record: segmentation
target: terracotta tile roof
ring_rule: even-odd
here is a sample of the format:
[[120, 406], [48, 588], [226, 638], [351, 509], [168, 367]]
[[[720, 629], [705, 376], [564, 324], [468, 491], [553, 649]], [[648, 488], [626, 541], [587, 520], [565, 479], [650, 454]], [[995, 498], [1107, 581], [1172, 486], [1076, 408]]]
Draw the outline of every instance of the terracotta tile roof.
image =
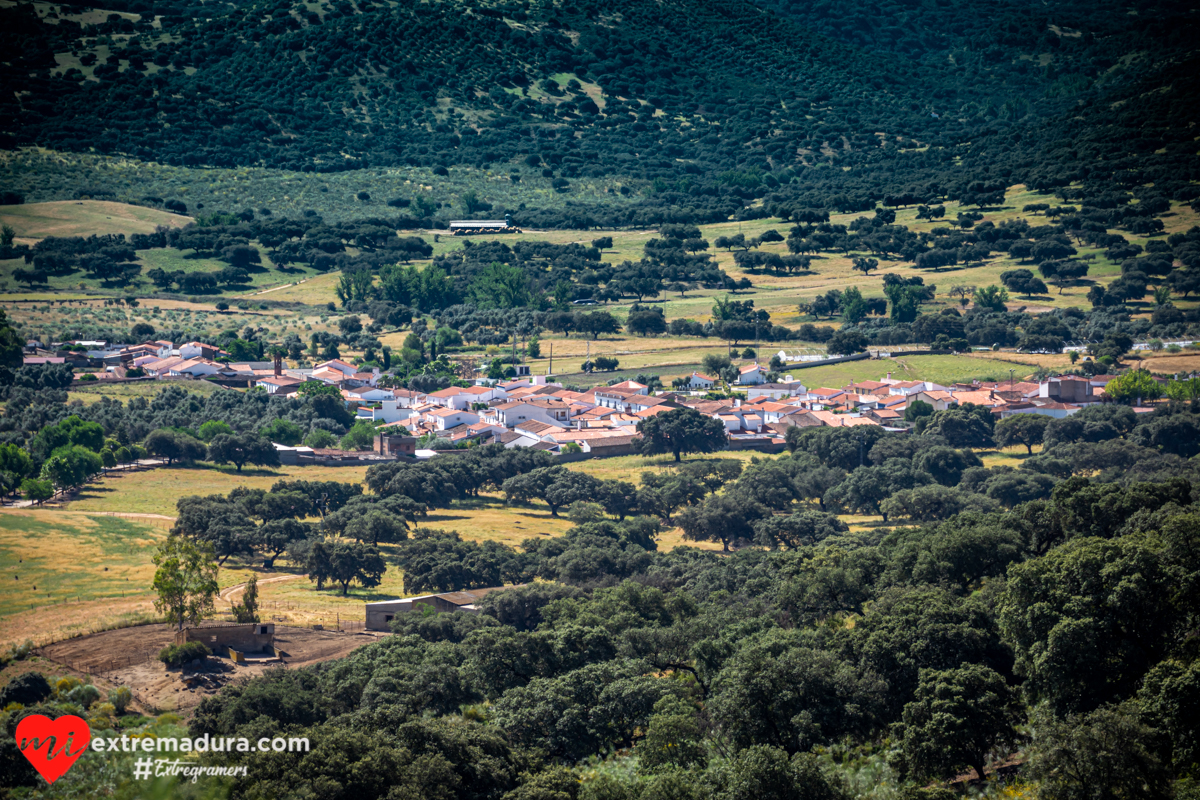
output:
[[438, 407], [425, 412], [428, 415], [440, 417], [446, 417], [458, 414], [471, 413], [473, 412], [447, 408]]
[[863, 393], [858, 390], [863, 390], [868, 393], [872, 393], [876, 390], [881, 389], [887, 389], [889, 384], [877, 381], [867, 380], [852, 383], [843, 388], [849, 391], [853, 391], [857, 393]]
[[612, 436], [595, 440], [588, 441], [589, 448], [593, 450], [611, 447], [628, 446], [637, 436], [635, 435], [626, 435], [622, 436]]
[[1002, 398], [995, 397], [991, 391], [968, 391], [958, 392], [954, 394], [954, 398], [960, 403], [970, 403], [983, 406], [992, 406], [1002, 404], [1005, 402]]
[[564, 430], [558, 426], [535, 420], [527, 420], [515, 425], [516, 429], [530, 432], [536, 434], [540, 434], [550, 430]]

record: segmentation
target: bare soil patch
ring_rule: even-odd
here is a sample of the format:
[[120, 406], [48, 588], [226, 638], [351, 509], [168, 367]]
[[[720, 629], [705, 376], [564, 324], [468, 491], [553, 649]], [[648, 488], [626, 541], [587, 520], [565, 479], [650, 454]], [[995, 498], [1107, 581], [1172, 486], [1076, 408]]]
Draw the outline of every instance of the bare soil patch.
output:
[[174, 640], [175, 626], [158, 623], [103, 632], [50, 644], [39, 651], [42, 658], [75, 672], [93, 675], [109, 684], [129, 686], [143, 711], [171, 711], [185, 714], [225, 685], [259, 676], [267, 668], [297, 668], [344, 657], [354, 650], [377, 639], [378, 635], [370, 633], [347, 633], [276, 626], [275, 644], [283, 662], [235, 664], [226, 658], [215, 657], [201, 670], [169, 670], [156, 658], [158, 651]]

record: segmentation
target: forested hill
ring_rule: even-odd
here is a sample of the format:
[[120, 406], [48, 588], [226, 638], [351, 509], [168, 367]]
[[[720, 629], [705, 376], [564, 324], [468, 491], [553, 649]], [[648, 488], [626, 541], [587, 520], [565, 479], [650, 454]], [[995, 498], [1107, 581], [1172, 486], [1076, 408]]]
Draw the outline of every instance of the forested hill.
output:
[[865, 4], [784, 0], [592, 0], [509, 2], [214, 2], [110, 0], [101, 11], [81, 5], [47, 6], [24, 2], [0, 10], [0, 83], [0, 148], [37, 145], [63, 150], [122, 153], [172, 164], [270, 167], [323, 171], [403, 165], [484, 167], [512, 172], [552, 170], [566, 192], [571, 178], [610, 175], [648, 182], [666, 203], [689, 204], [721, 219], [748, 199], [773, 193], [780, 203], [869, 207], [884, 194], [949, 195], [1035, 178], [1048, 187], [1084, 177], [1130, 170], [1120, 159], [1136, 157], [1137, 182], [1198, 178], [1190, 116], [1197, 105], [1195, 52], [1200, 14], [1190, 3], [1059, 0], [1033, 5], [1016, 0], [953, 3], [942, 0], [881, 0]]

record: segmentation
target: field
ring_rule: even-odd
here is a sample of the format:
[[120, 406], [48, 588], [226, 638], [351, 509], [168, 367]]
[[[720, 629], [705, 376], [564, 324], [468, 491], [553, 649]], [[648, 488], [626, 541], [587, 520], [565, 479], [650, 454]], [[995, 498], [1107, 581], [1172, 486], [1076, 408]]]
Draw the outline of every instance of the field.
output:
[[154, 380], [139, 382], [105, 384], [99, 381], [95, 384], [75, 383], [68, 392], [68, 402], [77, 400], [85, 405], [90, 405], [99, 401], [105, 397], [126, 402], [133, 397], [140, 397], [151, 400], [170, 386], [181, 386], [191, 392], [205, 397], [223, 388], [208, 381], [188, 381]]
[[[0, 580], [11, 581], [0, 601], [0, 644], [28, 640], [41, 643], [156, 619], [150, 587], [154, 569], [149, 557], [172, 523], [176, 498], [191, 494], [225, 493], [239, 485], [266, 489], [279, 479], [361, 481], [366, 468], [287, 467], [276, 470], [246, 469], [240, 477], [230, 468], [172, 467], [109, 475], [88, 486], [63, 508], [9, 510], [0, 515]], [[272, 570], [263, 570], [255, 558], [232, 558], [220, 568], [217, 613], [226, 614], [251, 574], [258, 573], [264, 618], [291, 625], [335, 627], [339, 621], [363, 620], [364, 602], [405, 595], [402, 572], [394, 566], [398, 544], [379, 545], [390, 566], [380, 587], [351, 589], [345, 598], [335, 586], [319, 591], [298, 566], [281, 559]], [[518, 546], [525, 539], [561, 535], [572, 525], [564, 516], [552, 517], [543, 502], [507, 506], [502, 495], [492, 493], [431, 512], [421, 525], [457, 531], [464, 539]], [[627, 456], [576, 462], [568, 467], [602, 479], [638, 482], [641, 471], [673, 468], [671, 456]], [[986, 465], [1019, 465], [1026, 455], [1023, 447], [981, 453]], [[684, 545], [719, 551], [720, 544], [685, 542], [678, 527], [664, 531], [658, 543], [661, 551]], [[821, 368], [834, 386], [858, 374], [831, 370], [857, 367], [861, 362]], [[878, 524], [878, 518], [846, 515], [842, 518], [856, 530]], [[718, 455], [744, 462], [769, 456], [739, 450]]]
[[12, 205], [0, 206], [0, 224], [10, 225], [16, 233], [16, 242], [30, 244], [47, 236], [63, 237], [114, 234], [152, 233], [157, 226], [182, 227], [192, 222], [193, 218], [155, 209], [115, 202], [90, 200], [86, 201], [57, 201], [24, 205]]
[[152, 616], [153, 611], [149, 588], [155, 569], [148, 556], [166, 534], [162, 528], [142, 521], [70, 512], [50, 512], [43, 510], [5, 510], [0, 516], [0, 578], [7, 588], [0, 596], [0, 643], [32, 639], [36, 644]]
[[193, 495], [226, 494], [237, 486], [268, 489], [277, 481], [297, 479], [314, 480], [333, 480], [350, 483], [363, 481], [367, 467], [282, 467], [275, 469], [260, 469], [245, 467], [239, 475], [232, 466], [201, 465], [173, 466], [111, 475], [84, 487], [76, 498], [66, 505], [68, 511], [78, 513], [112, 512], [161, 514], [174, 517], [175, 503], [179, 497]]
[[[159, 330], [179, 328], [212, 335], [242, 326], [239, 317], [253, 315], [253, 324], [275, 341], [293, 333], [306, 341], [313, 332], [336, 329], [337, 316], [325, 307], [336, 300], [337, 273], [320, 274], [303, 267], [279, 269], [271, 263], [268, 250], [260, 247], [264, 266], [251, 274], [249, 286], [232, 287], [222, 295], [146, 299], [135, 309], [104, 304], [123, 290], [96, 287], [77, 274], [52, 279], [52, 286], [62, 291], [0, 295], [0, 299], [27, 300], [9, 306], [10, 313], [26, 335], [52, 339], [61, 332], [93, 328], [120, 331], [142, 321]], [[755, 288], [737, 294], [770, 312], [775, 323], [793, 326], [805, 321], [837, 326], [840, 320], [802, 318], [796, 306], [830, 290], [858, 286], [866, 297], [882, 296], [882, 274], [918, 275], [937, 288], [935, 302], [926, 305], [927, 312], [959, 304], [947, 294], [954, 285], [984, 286], [998, 283], [1002, 270], [1031, 267], [999, 254], [980, 266], [921, 272], [909, 264], [883, 259], [879, 271], [867, 277], [851, 269], [852, 254], [826, 253], [818, 255], [809, 274], [788, 276], [768, 274], [744, 275], [734, 263], [732, 252], [710, 248], [719, 266], [735, 278], [750, 277]], [[727, 351], [726, 343], [716, 340], [663, 336], [642, 338], [624, 333], [589, 342], [581, 336], [542, 335], [543, 358], [530, 362], [535, 374], [547, 374], [553, 349], [555, 375], [575, 385], [597, 379], [578, 372], [586, 355], [610, 355], [620, 359], [619, 371], [610, 377], [630, 377], [644, 371], [669, 379], [698, 369], [704, 354]], [[102, 223], [129, 231], [165, 220], [181, 225], [187, 218], [145, 208], [98, 201], [75, 201], [4, 207], [24, 238], [90, 232]], [[1008, 307], [1040, 311], [1068, 307], [1087, 307], [1086, 294], [1092, 281], [1107, 284], [1119, 274], [1119, 268], [1094, 249], [1082, 248], [1081, 255], [1096, 255], [1089, 277], [1078, 285], [1032, 299], [1013, 297]], [[708, 321], [717, 290], [696, 289], [645, 300], [662, 308], [668, 320], [681, 318]], [[223, 261], [190, 258], [188, 253], [163, 249], [139, 252], [144, 267], [187, 271], [220, 269]], [[984, 211], [984, 219], [997, 222], [1023, 217], [1036, 226], [1048, 220], [1018, 210], [1029, 202], [1054, 202], [1054, 198], [1011, 186], [1004, 206]], [[614, 246], [601, 254], [604, 261], [612, 263], [638, 259], [655, 230], [610, 231]], [[750, 238], [771, 229], [786, 233], [790, 225], [774, 219], [701, 225], [702, 235], [712, 243], [719, 236], [741, 233]], [[601, 232], [572, 230], [527, 231], [520, 239], [588, 243]], [[1008, 370], [975, 364], [924, 377], [949, 380], [1006, 375]], [[1188, 207], [1178, 205], [1163, 218], [1169, 233], [1197, 225], [1197, 215]], [[463, 240], [433, 231], [418, 232], [439, 254], [463, 247]], [[946, 222], [917, 221], [915, 208], [897, 209], [897, 223], [925, 232]], [[0, 263], [0, 291], [13, 289], [3, 277], [22, 264], [19, 260]], [[1017, 356], [1022, 365], [1064, 367], [1067, 362], [1047, 364], [1041, 356]], [[396, 349], [408, 332], [382, 334], [381, 341]], [[763, 360], [782, 346], [760, 341], [755, 348]], [[821, 352], [820, 346], [793, 342], [787, 352]], [[607, 307], [623, 318], [633, 301], [629, 298]], [[218, 314], [214, 304], [223, 296], [239, 310]], [[787, 252], [783, 242], [761, 245], [764, 252]], [[849, 224], [858, 214], [834, 215], [834, 223]], [[517, 237], [472, 237], [477, 242], [495, 238], [512, 244]], [[947, 218], [953, 218], [960, 209], [955, 203], [947, 203]], [[1135, 313], [1146, 313], [1152, 306], [1147, 302], [1134, 306]], [[468, 348], [463, 355], [483, 355], [482, 348]], [[1143, 245], [1145, 237], [1128, 237]], [[1177, 301], [1187, 307], [1198, 301]], [[738, 349], [756, 344], [742, 341]]]
[[[66, 503], [64, 510], [38, 510], [43, 518], [71, 517], [101, 514], [146, 514], [174, 518], [176, 500], [182, 496], [227, 493], [237, 486], [268, 489], [277, 481], [293, 479], [363, 482], [367, 467], [284, 467], [273, 470], [244, 468], [240, 477], [232, 468], [198, 465], [157, 468], [128, 473], [114, 473], [84, 487], [76, 498]], [[514, 547], [527, 538], [560, 535], [572, 525], [564, 516], [552, 517], [546, 505], [539, 502], [508, 507], [500, 494], [484, 494], [480, 498], [455, 502], [450, 509], [434, 509], [420, 522], [423, 526], [457, 531], [466, 539], [477, 541], [497, 541]], [[627, 456], [618, 458], [589, 460], [570, 464], [569, 468], [603, 479], [635, 480], [642, 469], [672, 467], [670, 457]], [[722, 457], [748, 461], [754, 454], [743, 451], [723, 454]], [[668, 548], [683, 542], [676, 536], [663, 541]], [[291, 587], [280, 586], [273, 589], [286, 595], [294, 594]]]
[[[266, 488], [280, 479], [361, 481], [365, 468], [286, 467], [277, 471], [246, 470], [240, 479], [232, 470], [171, 467], [105, 477], [85, 489], [63, 509], [6, 510], [0, 517], [0, 580], [8, 581], [8, 589], [0, 598], [0, 643], [30, 640], [42, 643], [155, 617], [150, 586], [154, 568], [148, 557], [165, 536], [175, 512], [174, 501], [182, 495], [227, 492], [236, 485]], [[274, 570], [263, 571], [253, 559], [232, 559], [220, 568], [219, 585], [232, 588], [258, 572], [262, 607], [269, 618], [301, 625], [363, 619], [363, 602], [404, 595], [402, 571], [391, 567], [380, 586], [372, 589], [352, 588], [346, 598], [336, 588], [320, 591], [293, 565], [281, 561]], [[523, 539], [560, 535], [572, 525], [564, 516], [552, 517], [544, 503], [506, 506], [502, 495], [493, 494], [432, 511], [421, 525], [458, 531], [465, 539], [517, 546]], [[670, 457], [630, 457], [580, 462], [569, 466], [600, 478], [634, 480], [641, 469], [671, 467]], [[669, 549], [684, 544], [679, 529], [664, 532], [659, 549]], [[240, 592], [224, 592], [216, 610], [225, 611]], [[394, 560], [396, 545], [384, 544], [380, 547], [389, 563]], [[722, 455], [747, 462], [753, 455], [739, 451]], [[719, 544], [701, 543], [703, 549], [719, 549]]]

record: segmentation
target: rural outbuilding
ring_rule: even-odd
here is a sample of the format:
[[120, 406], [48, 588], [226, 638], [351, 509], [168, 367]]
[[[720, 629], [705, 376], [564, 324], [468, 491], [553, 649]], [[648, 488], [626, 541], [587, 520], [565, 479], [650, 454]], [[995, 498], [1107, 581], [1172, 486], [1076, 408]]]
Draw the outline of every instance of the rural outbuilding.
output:
[[366, 629], [371, 630], [386, 631], [390, 630], [389, 623], [398, 615], [414, 612], [421, 612], [427, 607], [438, 613], [460, 611], [471, 613], [479, 613], [477, 602], [489, 593], [513, 587], [490, 587], [383, 601], [366, 603]]

